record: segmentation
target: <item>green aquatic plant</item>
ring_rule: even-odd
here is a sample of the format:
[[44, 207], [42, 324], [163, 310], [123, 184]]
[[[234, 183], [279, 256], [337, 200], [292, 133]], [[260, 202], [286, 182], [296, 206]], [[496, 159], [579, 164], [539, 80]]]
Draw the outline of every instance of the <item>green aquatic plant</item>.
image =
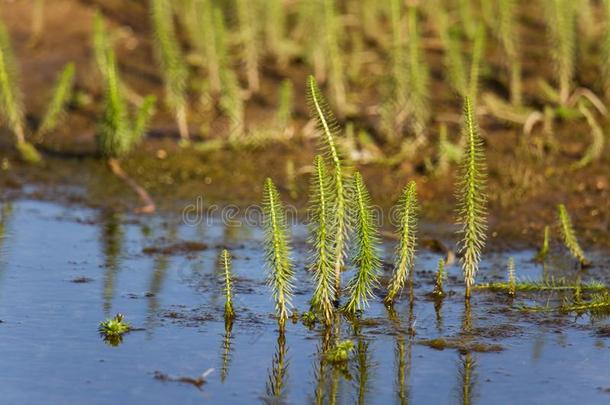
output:
[[263, 204], [265, 239], [265, 253], [268, 270], [268, 284], [272, 288], [279, 325], [282, 330], [289, 315], [288, 312], [291, 302], [293, 287], [294, 272], [290, 256], [290, 250], [288, 238], [288, 231], [284, 209], [280, 199], [279, 193], [272, 180], [267, 178], [264, 185]]
[[224, 309], [225, 319], [232, 319], [235, 315], [232, 298], [233, 292], [233, 280], [231, 262], [231, 256], [227, 249], [223, 249], [219, 257], [219, 263], [222, 269], [223, 273], [225, 296], [225, 304]]
[[343, 59], [342, 46], [342, 38], [341, 34], [343, 31], [341, 24], [341, 20], [337, 15], [337, 0], [322, 0], [322, 15], [323, 21], [322, 28], [325, 34], [324, 43], [324, 47], [329, 70], [329, 82], [333, 104], [341, 114], [345, 113], [347, 106], [347, 101], [345, 71], [345, 64]]
[[446, 277], [445, 264], [445, 259], [439, 259], [437, 267], [437, 271], [435, 279], [435, 285], [432, 294], [437, 297], [444, 297], [445, 295], [443, 284]]
[[550, 237], [550, 228], [547, 224], [544, 229], [543, 236], [543, 241], [541, 246], [536, 255], [535, 259], [538, 261], [544, 261], [548, 255], [550, 249], [550, 245], [549, 241]]
[[130, 331], [131, 327], [129, 323], [125, 322], [123, 314], [117, 313], [114, 318], [108, 319], [106, 321], [100, 322], [98, 329], [99, 333], [106, 341], [115, 346], [119, 344], [122, 340], [122, 336]]
[[44, 135], [55, 129], [62, 121], [65, 115], [65, 109], [72, 96], [74, 84], [75, 72], [75, 66], [72, 62], [65, 66], [65, 67], [57, 80], [53, 91], [51, 100], [36, 132], [36, 138], [40, 141]]
[[413, 113], [413, 127], [414, 131], [418, 136], [422, 135], [426, 128], [428, 123], [430, 114], [429, 107], [429, 74], [427, 64], [425, 59], [418, 26], [418, 18], [417, 7], [410, 5], [407, 10], [408, 42], [408, 83], [409, 89], [408, 93], [409, 101], [409, 106]]
[[172, 3], [168, 0], [150, 0], [151, 24], [153, 29], [155, 44], [155, 54], [162, 71], [165, 88], [165, 100], [167, 105], [174, 113], [182, 141], [189, 141], [189, 134], [187, 118], [187, 111], [188, 105], [186, 92], [189, 72], [182, 53], [181, 47], [176, 35], [173, 19]]
[[563, 242], [565, 246], [573, 257], [578, 260], [581, 265], [587, 265], [589, 262], [578, 242], [575, 230], [574, 230], [570, 216], [564, 204], [558, 204], [558, 222]]
[[311, 252], [310, 267], [316, 285], [311, 302], [312, 309], [322, 314], [325, 324], [330, 325], [333, 317], [334, 301], [336, 293], [335, 288], [335, 274], [333, 270], [333, 251], [334, 219], [331, 211], [333, 202], [332, 179], [326, 172], [325, 164], [321, 156], [316, 156], [314, 163], [314, 172], [311, 180], [309, 210], [309, 218], [311, 226], [310, 233]]
[[480, 73], [484, 56], [486, 41], [486, 30], [484, 25], [481, 22], [476, 29], [473, 42], [471, 60], [467, 95], [470, 99], [470, 101], [475, 109], [477, 105]]
[[435, 171], [435, 175], [443, 175], [447, 173], [450, 163], [456, 162], [460, 162], [462, 155], [462, 148], [458, 145], [453, 143], [448, 140], [447, 125], [443, 123], [439, 125], [438, 155]]
[[333, 203], [331, 208], [334, 218], [334, 235], [333, 252], [335, 288], [335, 293], [339, 298], [341, 285], [341, 273], [344, 263], [346, 252], [349, 223], [348, 222], [346, 188], [344, 182], [344, 166], [343, 159], [336, 141], [340, 133], [340, 126], [322, 94], [314, 77], [309, 76], [307, 83], [308, 102], [311, 116], [316, 120], [318, 130], [322, 139], [322, 150], [326, 159], [332, 165], [332, 175]]
[[391, 306], [397, 295], [402, 289], [412, 273], [414, 264], [416, 243], [417, 221], [418, 206], [416, 185], [414, 181], [410, 181], [403, 191], [401, 198], [396, 206], [398, 214], [400, 240], [396, 250], [396, 260], [394, 266], [394, 272], [388, 287], [388, 292], [384, 300], [385, 305]]
[[378, 284], [378, 273], [381, 266], [378, 249], [378, 232], [375, 226], [370, 196], [360, 172], [355, 172], [353, 182], [351, 200], [353, 205], [351, 209], [353, 213], [354, 235], [354, 252], [352, 261], [356, 269], [356, 273], [349, 282], [347, 287], [349, 291], [349, 300], [345, 306], [346, 313], [353, 314], [365, 308], [369, 299], [374, 295], [373, 290]]
[[260, 80], [259, 67], [261, 58], [259, 52], [261, 48], [261, 42], [260, 40], [261, 34], [259, 1], [251, 0], [235, 0], [235, 4], [238, 22], [238, 32], [239, 40], [242, 50], [242, 61], [245, 66], [248, 85], [248, 90], [253, 93], [259, 92], [260, 87]]
[[479, 265], [481, 252], [485, 244], [487, 227], [486, 166], [483, 145], [478, 132], [478, 126], [471, 101], [467, 96], [464, 102], [464, 135], [466, 139], [466, 143], [462, 160], [462, 169], [460, 179], [457, 184], [458, 207], [458, 217], [457, 222], [460, 227], [461, 240], [458, 245], [458, 251], [461, 255], [460, 259], [466, 287], [466, 297], [469, 298], [471, 289], [475, 282], [475, 278]]
[[530, 292], [553, 291], [573, 291], [577, 289], [584, 291], [602, 291], [606, 289], [605, 285], [601, 283], [593, 281], [588, 283], [578, 283], [572, 282], [564, 278], [550, 278], [545, 280], [533, 281], [523, 280], [511, 282], [495, 282], [477, 285], [476, 289], [510, 293], [511, 291], [518, 292]]
[[36, 164], [41, 162], [42, 158], [33, 145], [26, 140], [25, 133], [25, 124], [24, 115], [23, 96], [19, 87], [19, 82], [18, 67], [12, 50], [10, 36], [3, 21], [0, 18], [0, 115], [13, 133], [15, 140], [15, 147], [24, 161]]
[[347, 362], [354, 350], [354, 345], [353, 341], [349, 340], [342, 340], [337, 342], [330, 348], [326, 352], [324, 358], [326, 361], [332, 364], [338, 364]]
[[518, 34], [516, 26], [516, 0], [497, 0], [498, 12], [498, 16], [497, 33], [504, 52], [506, 66], [509, 71], [509, 77], [510, 99], [513, 106], [521, 106], [522, 100], [521, 60], [519, 46]]
[[516, 293], [516, 286], [515, 265], [514, 260], [511, 256], [508, 260], [507, 266], [508, 274], [508, 285], [509, 289], [508, 291], [508, 295], [512, 297], [515, 297]]
[[546, 11], [544, 15], [547, 19], [546, 23], [550, 42], [550, 46], [557, 76], [557, 82], [559, 86], [559, 99], [562, 106], [566, 105], [570, 96], [575, 69], [576, 37], [576, 15], [575, 10], [577, 1], [569, 0], [545, 0]]

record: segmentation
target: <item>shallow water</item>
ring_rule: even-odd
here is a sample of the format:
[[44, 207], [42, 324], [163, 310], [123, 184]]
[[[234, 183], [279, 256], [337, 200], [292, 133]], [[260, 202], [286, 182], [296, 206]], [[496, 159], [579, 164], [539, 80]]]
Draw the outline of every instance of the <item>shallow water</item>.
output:
[[[392, 318], [379, 300], [371, 304], [357, 328], [344, 319], [341, 323], [341, 338], [354, 340], [356, 349], [346, 368], [334, 368], [320, 360], [323, 332], [289, 322], [284, 340], [279, 338], [270, 295], [266, 285], [259, 228], [224, 227], [219, 221], [205, 226], [183, 225], [179, 218], [159, 217], [142, 218], [21, 199], [2, 207], [4, 236], [0, 241], [0, 385], [3, 403], [191, 403], [209, 402], [218, 403], [268, 402], [277, 403], [484, 403], [608, 403], [610, 399], [610, 340], [597, 332], [609, 322], [604, 318], [555, 314], [526, 314], [516, 309], [518, 303], [560, 303], [561, 296], [518, 296], [515, 301], [496, 293], [476, 292], [469, 309], [464, 304], [457, 266], [449, 266], [448, 289], [454, 291], [436, 312], [434, 302], [425, 296], [431, 291], [438, 254], [423, 249], [418, 253], [413, 306], [402, 296]], [[234, 256], [237, 319], [228, 334], [223, 318], [223, 293], [215, 263], [219, 250], [226, 245]], [[503, 279], [507, 256], [514, 256], [519, 277], [538, 279], [544, 270], [531, 261], [532, 250], [486, 255], [480, 279]], [[304, 226], [293, 229], [298, 278], [294, 306], [305, 311], [312, 288], [303, 266], [306, 251]], [[128, 334], [117, 348], [105, 343], [97, 333], [98, 322], [120, 311], [137, 330]], [[178, 241], [195, 241], [207, 244], [207, 250], [144, 254], [145, 247], [170, 245]], [[156, 371], [172, 377], [196, 377], [209, 368], [215, 369], [202, 387], [155, 378]], [[465, 344], [466, 348], [437, 350], [421, 343], [439, 337]], [[546, 271], [558, 274], [574, 273], [571, 264], [553, 260]], [[582, 277], [606, 280], [603, 268], [592, 268]], [[476, 342], [501, 351], [485, 352], [469, 350]], [[384, 259], [391, 260], [392, 243], [384, 245]], [[607, 262], [607, 253], [596, 252], [598, 261]]]

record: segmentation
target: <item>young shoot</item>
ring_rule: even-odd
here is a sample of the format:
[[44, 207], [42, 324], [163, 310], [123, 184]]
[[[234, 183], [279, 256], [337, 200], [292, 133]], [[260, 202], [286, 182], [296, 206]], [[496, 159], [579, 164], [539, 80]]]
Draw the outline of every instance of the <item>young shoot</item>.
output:
[[563, 242], [565, 246], [573, 257], [583, 266], [590, 264], [578, 242], [575, 230], [574, 230], [570, 216], [564, 204], [558, 204], [558, 222]]
[[322, 156], [316, 156], [314, 163], [314, 171], [311, 181], [310, 193], [311, 197], [309, 205], [311, 257], [310, 268], [313, 274], [316, 287], [311, 302], [312, 309], [316, 312], [321, 314], [326, 325], [330, 325], [332, 321], [335, 295], [335, 275], [333, 265], [333, 250], [334, 220], [331, 209], [333, 200], [332, 185], [332, 179], [327, 173]]
[[437, 267], [437, 271], [435, 279], [435, 285], [432, 294], [437, 297], [444, 297], [445, 295], [443, 284], [446, 277], [445, 264], [445, 259], [439, 259]]
[[510, 297], [515, 297], [516, 293], [516, 286], [515, 265], [514, 260], [511, 256], [508, 260], [507, 268], [508, 270], [508, 281], [509, 289], [508, 293]]
[[37, 140], [41, 141], [44, 135], [54, 130], [63, 120], [65, 113], [65, 109], [72, 96], [74, 84], [75, 71], [75, 67], [73, 63], [68, 63], [60, 75], [56, 83], [53, 91], [51, 100], [37, 130], [36, 135]]
[[334, 269], [335, 291], [338, 300], [341, 287], [341, 279], [340, 275], [344, 264], [346, 252], [348, 227], [346, 188], [344, 184], [344, 163], [337, 143], [337, 139], [341, 131], [338, 123], [327, 102], [322, 94], [314, 77], [309, 76], [307, 83], [308, 102], [311, 116], [315, 119], [322, 140], [321, 149], [325, 158], [330, 164], [332, 168], [332, 184], [333, 196], [331, 210], [334, 220], [333, 265]]
[[539, 250], [536, 255], [536, 260], [539, 261], [544, 261], [548, 255], [550, 249], [550, 245], [549, 241], [550, 237], [550, 228], [547, 224], [544, 229], [543, 238], [543, 242]]
[[356, 172], [353, 180], [351, 200], [353, 206], [350, 211], [353, 212], [354, 236], [354, 253], [352, 261], [355, 267], [356, 273], [348, 283], [349, 300], [345, 307], [346, 312], [353, 315], [365, 308], [369, 299], [374, 295], [373, 290], [378, 284], [378, 273], [381, 266], [378, 249], [378, 232], [375, 226], [370, 196], [360, 173]]
[[219, 263], [222, 269], [223, 273], [224, 284], [225, 294], [225, 301], [224, 312], [226, 320], [233, 319], [235, 315], [232, 298], [233, 292], [233, 280], [231, 264], [231, 256], [227, 249], [223, 249], [219, 257]]
[[460, 179], [457, 184], [458, 208], [458, 215], [457, 222], [460, 228], [461, 239], [458, 244], [458, 249], [466, 287], [466, 298], [470, 297], [471, 289], [475, 282], [475, 278], [479, 265], [482, 250], [485, 244], [487, 224], [486, 168], [485, 158], [482, 141], [479, 136], [478, 127], [470, 99], [466, 97], [464, 103], [464, 134], [466, 141], [462, 162], [462, 169]]
[[113, 346], [118, 346], [122, 342], [122, 338], [124, 334], [128, 333], [131, 329], [130, 323], [125, 322], [123, 314], [118, 313], [115, 317], [99, 323], [98, 331], [105, 341], [109, 344]]
[[18, 68], [11, 45], [9, 34], [2, 20], [0, 18], [0, 118], [7, 123], [15, 138], [15, 147], [24, 161], [35, 164], [40, 163], [42, 159], [36, 149], [25, 139], [25, 123], [24, 116], [23, 96], [19, 87], [19, 81]]
[[272, 180], [267, 178], [264, 185], [263, 200], [264, 227], [265, 233], [265, 253], [268, 271], [267, 281], [272, 290], [280, 329], [284, 328], [291, 302], [294, 273], [290, 256], [289, 238], [285, 212], [278, 192]]
[[396, 250], [396, 261], [394, 267], [394, 272], [388, 287], [388, 292], [383, 302], [388, 306], [391, 306], [396, 298], [413, 272], [416, 245], [417, 219], [418, 206], [416, 185], [414, 181], [410, 181], [403, 191], [402, 196], [397, 205], [398, 215], [400, 240]]

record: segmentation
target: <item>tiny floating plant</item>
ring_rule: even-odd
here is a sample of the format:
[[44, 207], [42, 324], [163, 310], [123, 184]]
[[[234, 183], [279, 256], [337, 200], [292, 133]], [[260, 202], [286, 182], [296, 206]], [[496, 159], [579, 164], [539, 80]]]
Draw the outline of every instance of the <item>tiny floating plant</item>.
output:
[[558, 220], [561, 233], [564, 244], [572, 256], [579, 261], [579, 262], [583, 267], [591, 265], [590, 264], [578, 242], [574, 228], [569, 214], [564, 204], [558, 204]]
[[405, 188], [398, 204], [400, 226], [399, 227], [400, 241], [396, 249], [396, 260], [394, 268], [394, 272], [388, 288], [388, 292], [383, 302], [388, 306], [392, 305], [397, 295], [402, 289], [413, 270], [416, 244], [417, 218], [418, 207], [416, 185], [412, 180]]
[[265, 238], [265, 248], [268, 271], [268, 284], [272, 289], [275, 302], [276, 312], [280, 329], [284, 328], [287, 319], [292, 296], [294, 272], [290, 256], [290, 249], [288, 239], [288, 232], [285, 213], [280, 198], [279, 193], [272, 180], [267, 178], [264, 185], [263, 206]]
[[223, 272], [224, 277], [225, 291], [225, 303], [224, 310], [225, 320], [230, 320], [234, 318], [235, 314], [233, 306], [232, 298], [233, 278], [231, 272], [231, 256], [227, 249], [223, 249], [219, 257], [219, 262]]
[[106, 342], [113, 346], [119, 345], [122, 341], [122, 336], [131, 330], [129, 323], [125, 322], [123, 314], [117, 313], [115, 317], [102, 322], [100, 322], [98, 329], [99, 332]]

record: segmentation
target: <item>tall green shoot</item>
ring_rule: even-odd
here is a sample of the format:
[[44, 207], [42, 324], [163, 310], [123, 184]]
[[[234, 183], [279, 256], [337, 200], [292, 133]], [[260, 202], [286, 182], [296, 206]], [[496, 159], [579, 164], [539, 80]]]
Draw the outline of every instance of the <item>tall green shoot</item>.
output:
[[588, 265], [589, 263], [577, 239], [575, 230], [574, 230], [570, 216], [564, 204], [558, 204], [558, 222], [564, 244], [572, 256], [582, 265]]
[[458, 250], [461, 255], [461, 265], [464, 277], [466, 289], [465, 294], [468, 299], [471, 294], [471, 289], [475, 282], [475, 278], [479, 265], [482, 250], [485, 244], [487, 227], [486, 166], [484, 152], [472, 103], [467, 96], [464, 101], [464, 134], [466, 141], [462, 162], [462, 167], [460, 179], [457, 184], [458, 210], [457, 222], [460, 228], [461, 239], [458, 244]]
[[343, 267], [346, 253], [348, 226], [346, 189], [344, 182], [344, 164], [336, 140], [340, 133], [340, 127], [326, 100], [322, 94], [314, 77], [310, 76], [307, 82], [308, 102], [311, 116], [316, 120], [319, 133], [322, 138], [321, 147], [326, 160], [330, 162], [332, 169], [332, 184], [334, 195], [332, 209], [335, 219], [335, 229], [333, 255], [335, 278], [335, 290], [338, 299], [340, 292], [341, 271]]
[[378, 237], [378, 232], [375, 226], [370, 196], [360, 173], [356, 171], [353, 180], [351, 200], [353, 204], [354, 242], [354, 255], [352, 261], [356, 269], [356, 273], [348, 283], [349, 300], [345, 307], [346, 313], [353, 314], [365, 308], [369, 299], [374, 295], [373, 290], [378, 284], [379, 272], [381, 265], [378, 249], [379, 242]]
[[265, 240], [265, 252], [268, 271], [267, 281], [272, 290], [280, 329], [284, 328], [292, 298], [294, 272], [291, 261], [286, 216], [278, 191], [271, 179], [267, 178], [264, 185], [263, 198], [263, 205]]
[[228, 320], [234, 318], [235, 314], [232, 298], [233, 294], [233, 281], [231, 260], [231, 256], [227, 249], [223, 249], [219, 257], [219, 263], [221, 267], [223, 272], [223, 276], [225, 295], [225, 304], [224, 309], [225, 319]]
[[311, 255], [309, 267], [312, 271], [316, 287], [311, 302], [312, 309], [318, 313], [322, 314], [325, 324], [330, 325], [332, 321], [335, 295], [335, 274], [333, 270], [333, 251], [334, 219], [332, 209], [333, 199], [332, 178], [327, 174], [324, 161], [321, 156], [316, 156], [314, 163], [314, 172], [311, 180], [309, 210]]
[[416, 243], [417, 219], [418, 206], [417, 197], [416, 185], [414, 181], [410, 181], [403, 191], [402, 196], [397, 205], [399, 225], [399, 230], [400, 240], [396, 250], [396, 260], [394, 266], [394, 272], [389, 285], [387, 294], [385, 298], [384, 303], [389, 306], [393, 304], [394, 300], [409, 278], [413, 271]]
[[61, 123], [65, 115], [65, 109], [67, 104], [71, 99], [73, 90], [75, 73], [75, 67], [73, 63], [69, 63], [63, 70], [58, 79], [55, 85], [50, 102], [38, 128], [36, 134], [37, 139], [41, 140], [44, 135], [53, 130]]

